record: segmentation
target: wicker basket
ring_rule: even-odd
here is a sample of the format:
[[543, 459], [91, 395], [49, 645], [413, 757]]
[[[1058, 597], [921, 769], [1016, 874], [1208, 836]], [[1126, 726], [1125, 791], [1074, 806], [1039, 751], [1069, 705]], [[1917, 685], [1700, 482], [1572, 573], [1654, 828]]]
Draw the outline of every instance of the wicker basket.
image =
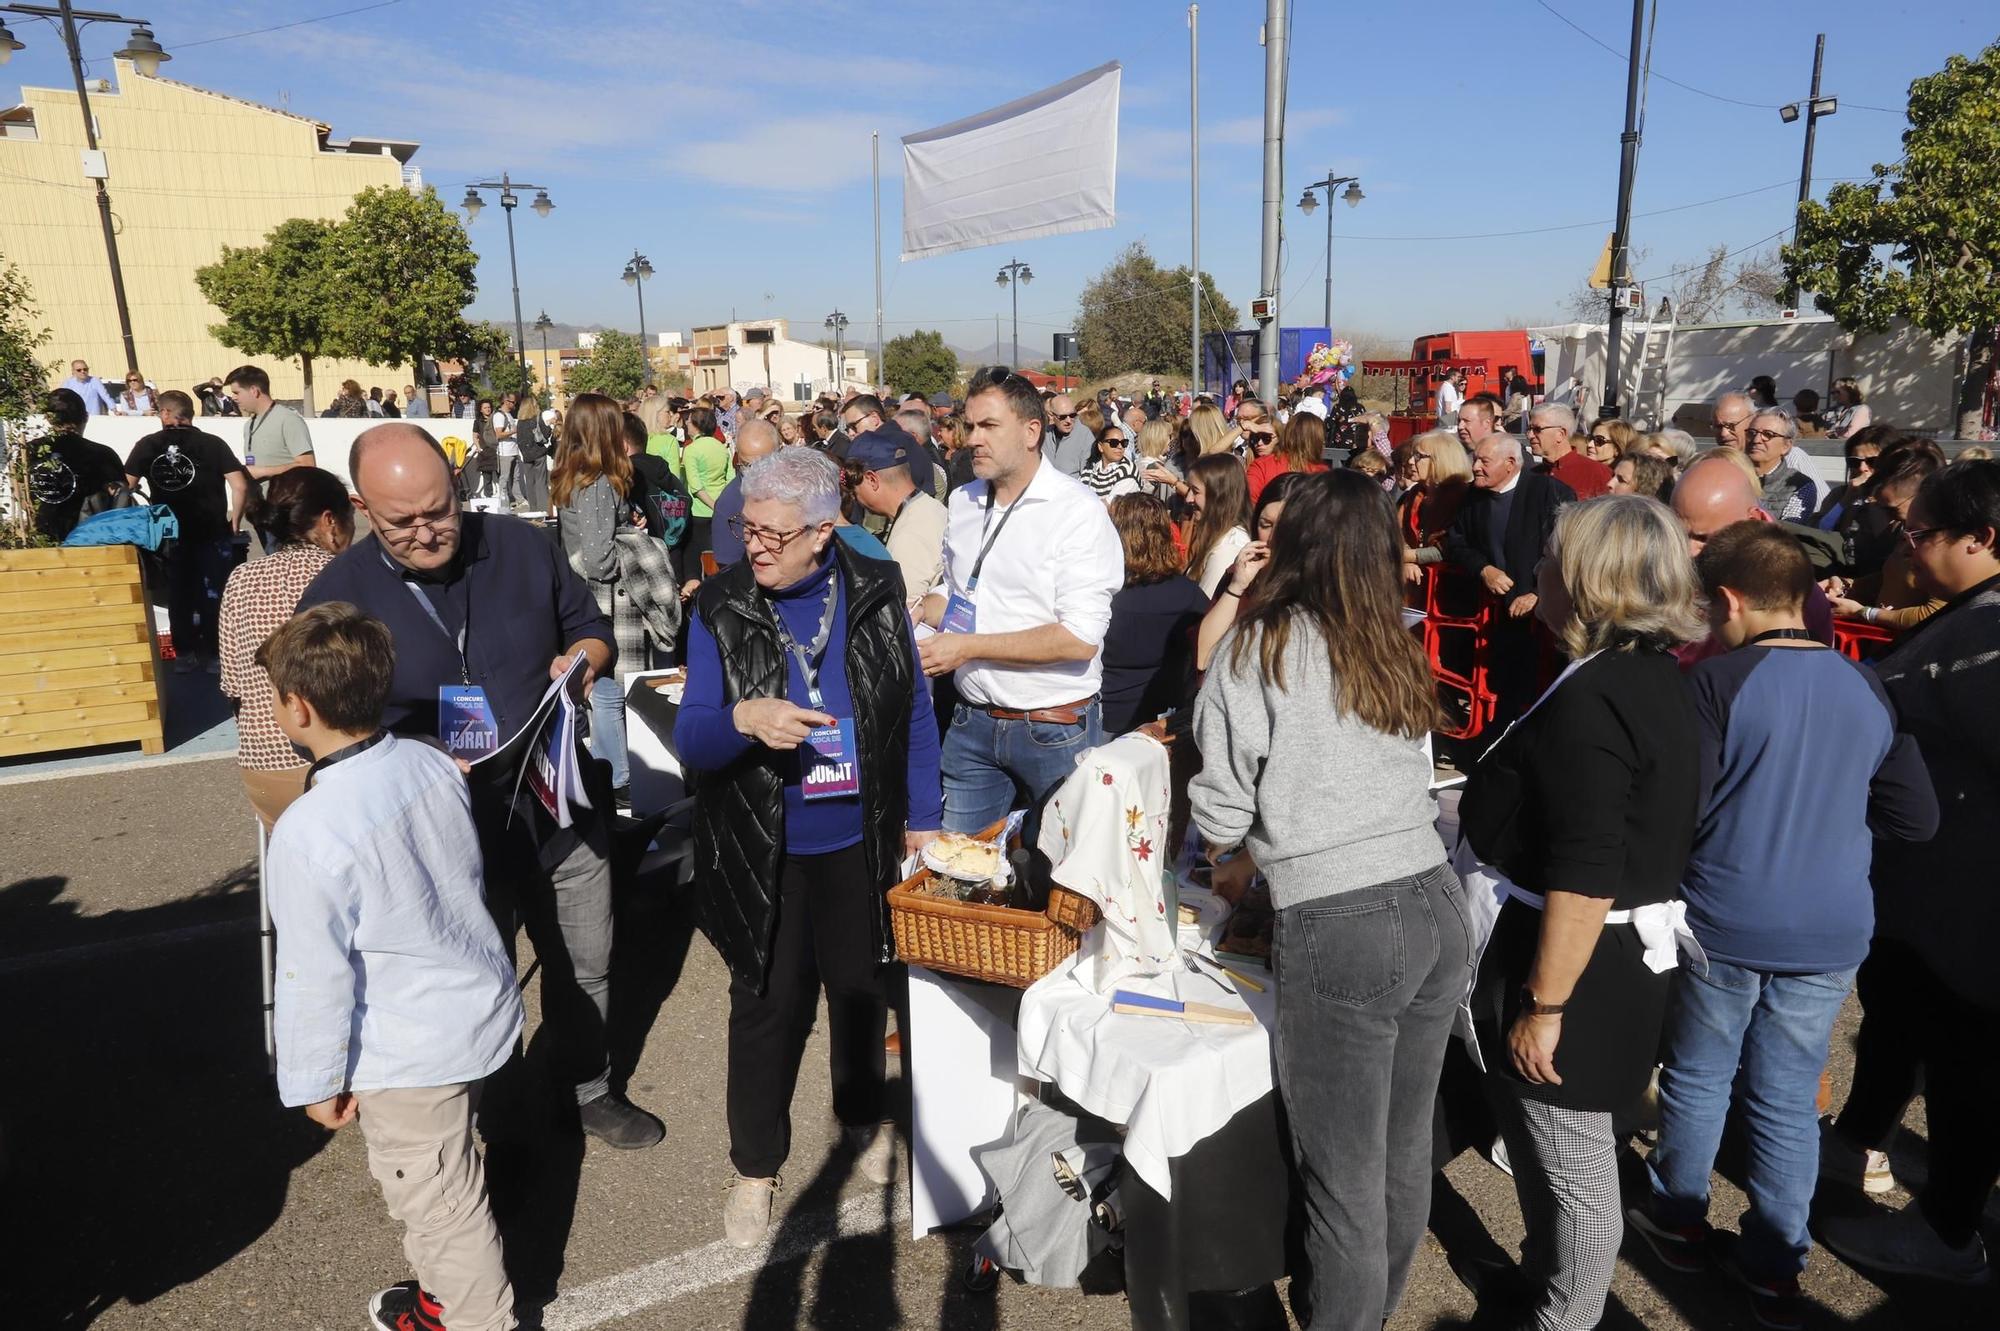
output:
[[[1093, 902], [1059, 886], [1052, 887], [1046, 912], [962, 902], [932, 895], [922, 890], [936, 875], [922, 866], [915, 875], [888, 892], [892, 926], [899, 960], [940, 972], [1026, 988], [1076, 953], [1082, 933], [1095, 924], [1099, 912]], [[981, 835], [988, 838], [998, 837], [1004, 824], [996, 824]]]

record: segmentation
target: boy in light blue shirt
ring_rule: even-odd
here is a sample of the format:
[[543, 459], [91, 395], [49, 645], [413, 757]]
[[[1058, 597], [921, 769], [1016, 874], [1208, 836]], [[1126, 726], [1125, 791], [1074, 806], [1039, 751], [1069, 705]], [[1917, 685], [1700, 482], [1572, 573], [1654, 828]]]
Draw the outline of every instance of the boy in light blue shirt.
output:
[[472, 1127], [481, 1081], [509, 1059], [523, 1021], [515, 974], [484, 901], [481, 858], [464, 777], [451, 757], [422, 743], [397, 738], [379, 726], [393, 671], [393, 642], [387, 627], [349, 604], [332, 601], [301, 612], [266, 639], [255, 659], [271, 675], [278, 728], [314, 756], [305, 793], [279, 818], [265, 858], [271, 911], [277, 934], [276, 1017], [279, 1096], [329, 1130], [359, 1120], [373, 1174], [392, 1216], [402, 1221], [416, 1278], [373, 1295], [370, 1326], [390, 1331], [467, 1331], [510, 1331], [518, 1324]]

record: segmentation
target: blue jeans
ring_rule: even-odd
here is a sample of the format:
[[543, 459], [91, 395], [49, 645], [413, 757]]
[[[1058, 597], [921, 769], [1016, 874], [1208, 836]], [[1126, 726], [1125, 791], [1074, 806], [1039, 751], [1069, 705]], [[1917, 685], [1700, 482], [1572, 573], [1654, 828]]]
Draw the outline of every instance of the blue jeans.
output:
[[612, 787], [621, 789], [629, 785], [629, 765], [625, 725], [625, 689], [614, 675], [599, 678], [593, 682], [589, 692], [590, 724], [589, 746], [593, 754], [612, 765]]
[[1666, 1023], [1659, 1097], [1661, 1121], [1658, 1146], [1649, 1161], [1655, 1216], [1667, 1225], [1693, 1225], [1706, 1221], [1710, 1176], [1733, 1098], [1737, 1103], [1748, 1144], [1746, 1189], [1751, 1207], [1742, 1219], [1741, 1266], [1754, 1279], [1782, 1282], [1794, 1279], [1804, 1268], [1810, 1244], [1806, 1223], [1818, 1175], [1819, 1139], [1815, 1099], [1834, 1020], [1854, 982], [1854, 970], [1817, 974], [1781, 974], [1752, 970], [1710, 958], [1707, 974], [1682, 971]]
[[1023, 844], [1033, 848], [1042, 803], [1072, 772], [1080, 755], [1103, 742], [1100, 705], [1093, 700], [1077, 725], [996, 719], [981, 708], [963, 703], [957, 706], [943, 740], [941, 757], [945, 831], [976, 834], [1020, 806], [1031, 810]]

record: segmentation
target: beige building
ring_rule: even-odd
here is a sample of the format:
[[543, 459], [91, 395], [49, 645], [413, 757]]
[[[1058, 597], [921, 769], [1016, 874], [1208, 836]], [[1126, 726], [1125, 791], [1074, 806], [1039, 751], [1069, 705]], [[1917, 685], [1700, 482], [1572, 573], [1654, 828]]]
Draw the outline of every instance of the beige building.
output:
[[[567, 380], [569, 372], [591, 359], [595, 346], [542, 348], [530, 326], [527, 360], [539, 385], [559, 405], [566, 405], [570, 396]], [[690, 370], [689, 353], [677, 331], [649, 334], [645, 352], [657, 379], [678, 375], [686, 378]], [[595, 341], [591, 334], [579, 334], [586, 345]]]
[[[147, 78], [123, 60], [115, 61], [116, 80], [91, 80], [89, 94], [104, 158], [140, 370], [159, 387], [186, 387], [252, 359], [266, 366], [278, 399], [298, 399], [303, 384], [299, 366], [222, 347], [206, 330], [221, 317], [195, 286], [194, 269], [217, 260], [224, 245], [257, 245], [274, 226], [293, 217], [337, 218], [363, 188], [406, 184], [406, 165], [418, 148], [414, 142], [380, 139], [335, 140], [326, 124], [163, 78]], [[84, 357], [94, 373], [114, 383], [124, 376], [125, 357], [93, 182], [86, 174], [84, 128], [74, 89], [23, 87], [21, 104], [0, 112], [0, 254], [24, 272], [51, 338], [44, 352], [61, 363], [59, 383], [72, 359]], [[315, 361], [316, 396], [323, 407], [345, 377], [402, 392], [409, 370], [339, 361]]]

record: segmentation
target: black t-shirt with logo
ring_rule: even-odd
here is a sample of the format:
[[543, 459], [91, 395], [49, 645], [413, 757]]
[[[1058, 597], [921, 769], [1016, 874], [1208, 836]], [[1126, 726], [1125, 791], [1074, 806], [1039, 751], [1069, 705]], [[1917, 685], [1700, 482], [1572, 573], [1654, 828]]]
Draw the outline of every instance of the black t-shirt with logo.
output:
[[114, 450], [74, 434], [63, 434], [32, 441], [26, 446], [29, 460], [29, 487], [36, 506], [36, 529], [54, 541], [64, 540], [77, 524], [87, 501], [103, 497], [107, 490], [123, 484], [124, 470]]
[[165, 428], [137, 442], [123, 469], [143, 482], [152, 502], [167, 505], [179, 520], [179, 538], [184, 542], [207, 543], [229, 538], [229, 490], [224, 476], [245, 471], [244, 465], [220, 438], [190, 426]]

